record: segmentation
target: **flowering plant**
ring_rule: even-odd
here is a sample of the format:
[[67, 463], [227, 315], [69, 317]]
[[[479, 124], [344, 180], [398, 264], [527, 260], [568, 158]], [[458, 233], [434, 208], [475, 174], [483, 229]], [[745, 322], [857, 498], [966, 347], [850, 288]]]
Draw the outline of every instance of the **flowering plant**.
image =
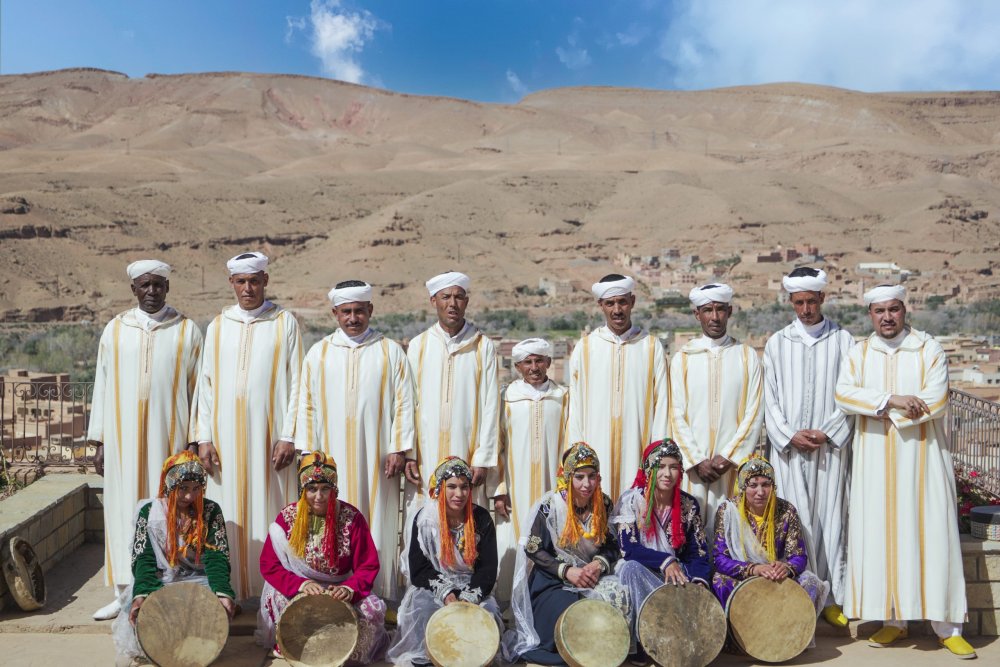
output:
[[1000, 505], [1000, 499], [981, 487], [983, 473], [973, 466], [955, 463], [955, 476], [957, 496], [958, 516], [960, 532], [971, 533], [971, 520], [970, 515], [973, 507], [988, 505]]

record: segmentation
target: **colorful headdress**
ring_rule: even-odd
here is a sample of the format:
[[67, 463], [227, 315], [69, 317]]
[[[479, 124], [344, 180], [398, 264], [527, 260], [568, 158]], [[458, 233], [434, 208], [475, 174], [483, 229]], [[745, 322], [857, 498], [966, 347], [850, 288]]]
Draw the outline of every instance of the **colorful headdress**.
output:
[[328, 563], [336, 563], [335, 539], [338, 531], [337, 520], [337, 502], [338, 494], [336, 462], [321, 450], [303, 455], [299, 465], [298, 474], [300, 496], [297, 506], [296, 516], [289, 539], [289, 544], [295, 554], [300, 557], [304, 556], [312, 522], [312, 512], [306, 498], [306, 485], [310, 483], [326, 483], [332, 485], [333, 489], [328, 498], [325, 516], [325, 526], [321, 546]]
[[683, 459], [679, 446], [670, 438], [650, 443], [643, 452], [642, 464], [633, 483], [633, 488], [642, 488], [646, 503], [642, 528], [650, 538], [655, 535], [655, 525], [653, 519], [653, 513], [655, 504], [654, 491], [657, 474], [664, 458], [670, 457], [676, 459], [681, 465], [681, 473], [674, 487], [671, 502], [671, 543], [675, 550], [681, 548], [686, 540], [681, 520], [681, 480], [683, 476]]
[[[607, 515], [600, 486], [601, 481], [599, 460], [595, 451], [586, 442], [576, 442], [563, 455], [562, 463], [557, 474], [557, 491], [565, 498], [568, 508], [566, 524], [559, 539], [559, 547], [576, 546], [581, 538], [594, 539], [597, 545], [603, 544], [607, 525]], [[591, 498], [592, 521], [590, 531], [585, 531], [574, 506], [572, 477], [576, 471], [588, 467], [593, 468], [597, 473], [597, 488]]]
[[[471, 485], [473, 477], [472, 470], [464, 460], [455, 456], [448, 456], [440, 461], [431, 475], [429, 493], [431, 498], [437, 500], [440, 531], [440, 544], [439, 559], [444, 567], [453, 567], [455, 563], [455, 543], [450, 530], [447, 515], [447, 497], [442, 491], [447, 480], [456, 477], [465, 477]], [[473, 505], [470, 494], [466, 503], [463, 531], [457, 546], [467, 566], [472, 567], [479, 556], [475, 536], [475, 527], [473, 515]]]
[[755, 532], [766, 552], [770, 563], [777, 559], [776, 555], [775, 532], [775, 519], [777, 495], [777, 488], [775, 481], [774, 468], [765, 458], [757, 454], [753, 454], [742, 462], [738, 469], [736, 478], [737, 506], [743, 518], [741, 526], [749, 525], [749, 509], [746, 502], [746, 489], [750, 480], [755, 477], [763, 477], [768, 479], [772, 482], [773, 488], [764, 509], [763, 516], [754, 518], [757, 524]]
[[193, 503], [194, 515], [183, 535], [178, 535], [177, 496], [174, 492], [180, 483], [187, 481], [195, 481], [204, 488], [207, 482], [207, 473], [199, 457], [190, 450], [185, 450], [168, 458], [162, 467], [158, 497], [167, 499], [167, 532], [166, 557], [171, 567], [176, 566], [178, 552], [184, 553], [190, 548], [195, 548], [195, 562], [199, 563], [205, 544], [207, 529], [204, 523], [204, 494], [199, 492]]
[[473, 478], [472, 470], [464, 460], [456, 456], [447, 456], [439, 462], [431, 476], [429, 486], [429, 494], [431, 498], [438, 498], [442, 487], [446, 480], [453, 477], [465, 477], [471, 482]]

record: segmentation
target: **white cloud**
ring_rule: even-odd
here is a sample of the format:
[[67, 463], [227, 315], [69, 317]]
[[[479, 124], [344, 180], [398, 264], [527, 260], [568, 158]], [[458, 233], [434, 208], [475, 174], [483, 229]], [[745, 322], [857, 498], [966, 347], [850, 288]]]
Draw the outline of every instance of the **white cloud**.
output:
[[373, 40], [376, 29], [386, 26], [367, 10], [351, 11], [345, 8], [340, 0], [311, 0], [309, 21], [302, 17], [286, 17], [287, 26], [286, 41], [296, 32], [310, 29], [310, 52], [320, 60], [323, 73], [333, 78], [354, 83], [370, 82], [372, 78], [362, 67], [359, 57], [367, 43]]
[[629, 25], [626, 30], [615, 33], [615, 37], [619, 45], [627, 47], [635, 46], [642, 42], [649, 34], [649, 28], [635, 23]]
[[579, 32], [583, 22], [581, 18], [575, 17], [573, 23], [574, 26], [572, 31], [567, 37], [568, 48], [557, 47], [555, 51], [559, 59], [568, 69], [573, 70], [581, 69], [591, 64], [592, 60], [586, 49], [579, 46]]
[[521, 96], [527, 94], [528, 90], [519, 77], [514, 71], [508, 69], [506, 72], [506, 80], [513, 92]]
[[659, 43], [659, 55], [675, 69], [674, 84], [683, 89], [799, 80], [867, 91], [1000, 88], [1000, 50], [996, 37], [1000, 32], [1000, 3], [990, 0], [838, 0], [684, 0], [675, 4], [673, 16]]

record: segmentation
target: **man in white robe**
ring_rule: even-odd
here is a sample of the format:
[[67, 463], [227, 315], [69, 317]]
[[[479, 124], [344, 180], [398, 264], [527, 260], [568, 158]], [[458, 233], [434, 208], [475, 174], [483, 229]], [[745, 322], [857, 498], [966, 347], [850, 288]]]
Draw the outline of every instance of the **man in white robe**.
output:
[[[157, 496], [161, 465], [169, 456], [186, 448], [191, 439], [189, 427], [203, 338], [198, 326], [166, 303], [171, 266], [157, 260], [140, 260], [129, 265], [126, 270], [138, 306], [119, 314], [106, 326], [100, 339], [90, 419], [87, 437], [96, 446], [95, 467], [104, 477], [105, 570], [107, 583], [123, 588], [132, 582], [131, 553], [134, 514], [139, 500]], [[117, 595], [115, 601], [94, 613], [98, 621], [114, 618], [118, 612]]]
[[[401, 598], [399, 575], [399, 533], [397, 527], [400, 509], [400, 474], [404, 468], [405, 456], [413, 452], [415, 440], [412, 378], [405, 353], [400, 345], [369, 326], [373, 308], [371, 286], [361, 280], [339, 282], [328, 294], [339, 328], [312, 346], [306, 356], [302, 367], [295, 444], [304, 451], [321, 450], [340, 464], [339, 494], [342, 499], [359, 509], [367, 518], [378, 553], [381, 567], [373, 589], [380, 598], [399, 602]], [[410, 472], [416, 481], [416, 465]]]
[[291, 313], [266, 299], [268, 258], [254, 251], [233, 257], [227, 264], [237, 303], [225, 308], [208, 326], [198, 388], [198, 431], [199, 453], [210, 475], [206, 495], [219, 503], [227, 521], [233, 586], [239, 599], [259, 596], [263, 585], [258, 561], [270, 524], [281, 509], [297, 497], [294, 439], [302, 351], [298, 323]]
[[496, 516], [497, 546], [500, 565], [497, 596], [503, 602], [509, 601], [514, 571], [515, 549], [532, 507], [554, 485], [562, 453], [567, 447], [567, 425], [569, 398], [567, 389], [547, 376], [553, 353], [552, 345], [542, 338], [529, 338], [518, 343], [512, 350], [512, 361], [523, 378], [510, 383], [502, 393], [503, 405], [500, 430], [500, 451], [498, 465], [488, 477], [486, 494], [493, 499]]
[[[495, 346], [491, 340], [464, 318], [469, 299], [470, 278], [464, 274], [452, 271], [435, 276], [426, 282], [431, 304], [437, 313], [438, 322], [412, 339], [407, 352], [416, 387], [417, 459], [422, 485], [407, 484], [407, 503], [421, 497], [438, 461], [452, 454], [469, 461], [473, 471], [473, 484], [480, 487], [485, 481], [488, 470], [497, 464], [499, 413], [498, 363]], [[485, 504], [485, 496], [480, 488], [474, 496], [476, 503]]]
[[768, 339], [763, 357], [765, 422], [777, 487], [781, 497], [794, 505], [801, 520], [811, 570], [831, 587], [830, 598], [823, 612], [824, 618], [834, 626], [847, 627], [848, 620], [842, 611], [846, 565], [846, 529], [851, 441], [853, 437], [853, 422], [836, 406], [835, 389], [841, 362], [854, 344], [853, 336], [821, 313], [827, 276], [823, 270], [800, 266], [784, 277], [783, 284], [796, 315], [794, 321]]
[[846, 413], [858, 416], [853, 443], [845, 611], [850, 617], [884, 621], [884, 626], [869, 639], [870, 646], [883, 647], [907, 636], [907, 620], [929, 619], [942, 644], [959, 658], [975, 657], [975, 652], [960, 634], [967, 609], [957, 516], [955, 479], [945, 424], [949, 399], [947, 356], [938, 342], [926, 333], [906, 327], [905, 289], [900, 286], [878, 286], [863, 295], [875, 332], [851, 350], [841, 368], [836, 390], [837, 405]]
[[605, 325], [584, 336], [573, 349], [568, 368], [570, 400], [568, 444], [583, 441], [596, 451], [605, 468], [602, 474], [602, 489], [615, 499], [631, 486], [635, 469], [640, 468], [642, 452], [649, 443], [668, 437], [669, 385], [666, 354], [659, 340], [632, 322], [631, 313], [635, 304], [634, 279], [612, 273], [593, 285], [592, 292], [605, 318]]
[[714, 534], [714, 520], [719, 503], [732, 493], [736, 465], [752, 453], [758, 444], [764, 412], [761, 405], [763, 384], [761, 368], [756, 351], [727, 334], [728, 320], [732, 313], [733, 289], [726, 284], [708, 284], [691, 290], [689, 296], [695, 317], [703, 330], [702, 337], [691, 341], [674, 354], [670, 370], [671, 392], [670, 414], [672, 437], [681, 449], [688, 468], [684, 477], [685, 491], [697, 498], [709, 534]]

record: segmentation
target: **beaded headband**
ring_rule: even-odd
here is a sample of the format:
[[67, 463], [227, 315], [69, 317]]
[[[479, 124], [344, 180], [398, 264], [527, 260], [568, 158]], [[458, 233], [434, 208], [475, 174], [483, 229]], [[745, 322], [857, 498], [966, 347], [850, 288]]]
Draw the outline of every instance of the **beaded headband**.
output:
[[315, 451], [302, 457], [299, 467], [298, 476], [300, 490], [310, 483], [326, 483], [332, 485], [336, 490], [338, 479], [337, 467], [334, 460], [321, 451]]
[[164, 464], [161, 480], [160, 495], [164, 497], [181, 483], [187, 481], [194, 481], [204, 487], [207, 482], [207, 473], [199, 457], [188, 449], [168, 458]]
[[563, 454], [563, 461], [557, 473], [557, 489], [563, 491], [567, 489], [573, 474], [576, 470], [586, 467], [594, 468], [596, 472], [600, 473], [600, 464], [596, 453], [586, 442], [576, 442]]
[[745, 491], [749, 480], [754, 477], [764, 477], [774, 482], [774, 467], [764, 458], [757, 455], [753, 455], [740, 465], [737, 474], [737, 486], [740, 491]]
[[472, 471], [468, 464], [462, 459], [456, 456], [448, 456], [440, 461], [434, 471], [430, 479], [429, 488], [429, 493], [432, 498], [437, 498], [443, 485], [447, 479], [455, 477], [466, 477], [471, 483], [473, 476]]

